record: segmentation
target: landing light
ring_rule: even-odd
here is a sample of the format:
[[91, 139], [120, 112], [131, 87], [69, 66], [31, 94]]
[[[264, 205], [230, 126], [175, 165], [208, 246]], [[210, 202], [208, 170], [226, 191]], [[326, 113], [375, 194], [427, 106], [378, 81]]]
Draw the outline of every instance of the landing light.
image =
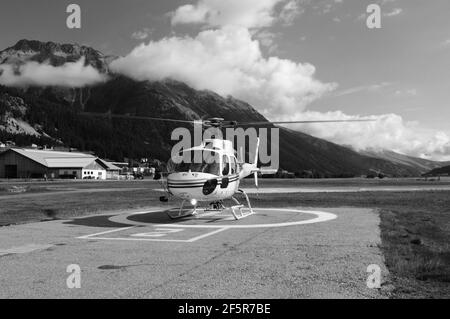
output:
[[195, 199], [191, 199], [190, 202], [192, 206], [196, 206], [197, 204], [197, 200]]

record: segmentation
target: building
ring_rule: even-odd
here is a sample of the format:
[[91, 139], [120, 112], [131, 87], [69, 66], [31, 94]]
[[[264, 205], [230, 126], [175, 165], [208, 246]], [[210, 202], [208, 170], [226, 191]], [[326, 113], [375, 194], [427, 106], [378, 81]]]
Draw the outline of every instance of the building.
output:
[[120, 179], [120, 173], [122, 169], [119, 167], [114, 164], [116, 163], [111, 162], [101, 159], [98, 160], [102, 163], [100, 164], [105, 167], [106, 171], [106, 179]]
[[11, 148], [0, 154], [0, 178], [66, 178], [89, 179], [106, 179], [109, 166], [105, 164], [102, 160], [92, 155], [76, 152], [61, 152], [49, 150], [26, 149], [18, 148]]

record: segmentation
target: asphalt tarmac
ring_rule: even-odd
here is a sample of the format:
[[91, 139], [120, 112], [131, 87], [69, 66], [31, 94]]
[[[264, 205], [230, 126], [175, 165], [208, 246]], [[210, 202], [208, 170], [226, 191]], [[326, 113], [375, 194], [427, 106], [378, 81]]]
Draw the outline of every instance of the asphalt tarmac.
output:
[[[302, 207], [261, 209], [255, 208], [255, 214], [235, 222], [228, 214], [202, 214], [196, 217], [172, 221], [159, 209], [151, 208], [102, 214], [69, 220], [59, 220], [4, 227], [0, 228], [0, 298], [384, 298], [388, 296], [388, 288], [377, 289], [367, 288], [368, 265], [379, 265], [383, 283], [388, 275], [380, 249], [379, 217], [375, 210], [356, 208], [336, 208], [310, 209]], [[80, 288], [69, 288], [74, 272], [70, 265], [76, 265], [81, 269]]]

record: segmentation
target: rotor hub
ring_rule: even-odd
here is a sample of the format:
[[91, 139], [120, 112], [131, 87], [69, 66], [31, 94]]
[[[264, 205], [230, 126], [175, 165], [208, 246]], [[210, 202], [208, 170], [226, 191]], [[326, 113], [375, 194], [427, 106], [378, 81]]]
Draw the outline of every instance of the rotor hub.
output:
[[202, 122], [203, 126], [208, 127], [214, 127], [218, 128], [229, 127], [234, 127], [238, 124], [237, 121], [226, 121], [222, 118], [214, 117], [216, 118], [210, 118]]

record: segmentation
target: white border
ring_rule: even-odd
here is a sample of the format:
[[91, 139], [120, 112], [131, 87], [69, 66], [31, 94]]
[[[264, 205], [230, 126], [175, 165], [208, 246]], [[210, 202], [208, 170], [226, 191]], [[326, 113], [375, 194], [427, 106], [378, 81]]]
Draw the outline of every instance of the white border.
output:
[[[159, 212], [160, 210], [137, 212], [117, 215], [109, 218], [110, 221], [133, 224], [133, 226], [119, 228], [98, 233], [76, 237], [79, 239], [112, 240], [135, 241], [169, 242], [178, 242], [183, 243], [190, 242], [194, 242], [229, 229], [269, 228], [278, 227], [283, 227], [310, 224], [329, 221], [338, 218], [335, 214], [319, 211], [309, 211], [293, 209], [289, 209], [257, 208], [256, 211], [261, 210], [272, 210], [288, 212], [296, 212], [306, 214], [311, 214], [316, 216], [316, 218], [305, 220], [290, 222], [263, 224], [239, 225], [232, 224], [220, 225], [197, 225], [175, 224], [157, 224], [132, 221], [126, 218], [129, 216]], [[122, 237], [96, 237], [98, 236], [115, 232], [136, 228], [143, 225], [148, 226], [155, 226], [159, 228], [201, 229], [216, 229], [210, 232], [188, 239], [180, 239], [144, 238]]]

